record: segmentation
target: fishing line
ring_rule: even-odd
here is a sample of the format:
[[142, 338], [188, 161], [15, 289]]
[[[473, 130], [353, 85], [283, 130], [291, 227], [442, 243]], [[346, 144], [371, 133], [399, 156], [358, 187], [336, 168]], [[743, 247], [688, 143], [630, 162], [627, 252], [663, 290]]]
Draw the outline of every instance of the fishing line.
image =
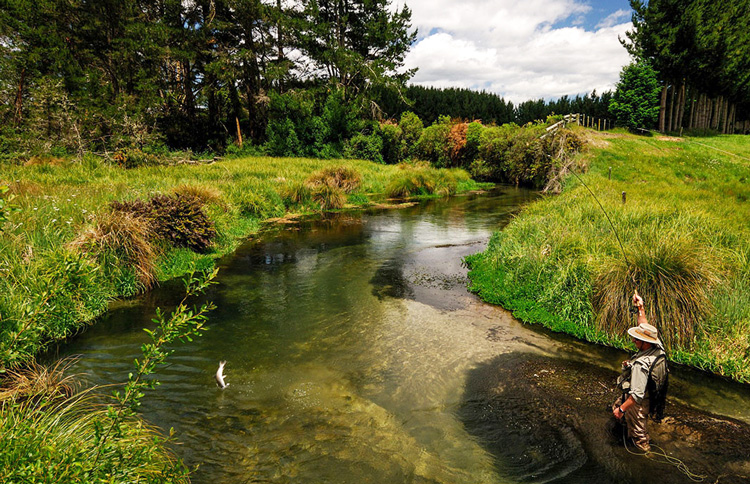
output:
[[594, 193], [574, 170], [569, 171], [575, 176], [588, 191], [592, 196], [599, 206], [605, 215], [616, 237], [622, 252], [623, 256], [628, 267], [631, 266], [630, 262], [627, 257], [622, 243], [618, 233], [614, 225], [607, 212], [599, 200]]
[[[637, 452], [631, 451], [627, 444], [626, 431], [625, 425], [622, 425], [623, 443], [626, 450], [633, 455], [644, 456], [655, 462], [660, 463], [673, 465], [681, 472], [687, 476], [692, 482], [701, 482], [705, 480], [707, 476], [698, 474], [691, 472], [686, 464], [681, 460], [675, 457], [667, 455], [664, 449], [654, 444], [650, 445], [652, 449], [657, 449], [657, 451], [643, 452]], [[655, 457], [663, 458], [664, 460], [653, 458]]]

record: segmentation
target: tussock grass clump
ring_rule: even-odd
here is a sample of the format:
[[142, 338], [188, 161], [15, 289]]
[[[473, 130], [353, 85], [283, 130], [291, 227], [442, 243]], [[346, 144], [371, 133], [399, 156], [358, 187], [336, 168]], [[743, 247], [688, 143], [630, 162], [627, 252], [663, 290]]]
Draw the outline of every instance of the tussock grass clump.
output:
[[242, 193], [237, 203], [242, 214], [258, 218], [267, 218], [278, 217], [284, 214], [285, 208], [282, 197], [273, 189], [260, 189], [252, 187]]
[[337, 188], [346, 193], [350, 193], [359, 188], [361, 181], [361, 175], [355, 169], [344, 166], [328, 167], [314, 173], [306, 179], [306, 184], [314, 190], [320, 187], [324, 186], [332, 188]]
[[98, 214], [94, 220], [94, 224], [85, 229], [69, 244], [71, 248], [100, 257], [104, 263], [109, 256], [113, 256], [133, 268], [141, 285], [146, 289], [151, 288], [156, 281], [156, 260], [160, 250], [151, 241], [155, 236], [149, 219], [127, 211], [114, 210]]
[[346, 194], [343, 189], [325, 184], [324, 184], [317, 187], [312, 194], [312, 199], [315, 204], [320, 207], [320, 211], [326, 211], [335, 210], [343, 208], [347, 200]]
[[399, 170], [392, 178], [384, 190], [387, 196], [393, 198], [405, 198], [417, 196], [428, 196], [433, 195], [446, 196], [456, 194], [460, 182], [466, 182], [468, 174], [459, 170], [437, 170], [424, 163], [399, 165]]
[[416, 166], [401, 165], [401, 169], [391, 180], [385, 189], [386, 196], [393, 198], [406, 198], [421, 195], [430, 195], [434, 193], [437, 184], [434, 176], [431, 176], [429, 169]]
[[5, 372], [0, 380], [0, 403], [10, 399], [18, 402], [38, 398], [45, 399], [68, 398], [73, 396], [78, 386], [74, 376], [66, 373], [75, 362], [76, 358], [67, 358], [58, 361], [52, 365], [47, 366], [38, 364], [35, 360], [24, 366], [10, 369]]
[[718, 280], [717, 267], [712, 256], [694, 242], [683, 239], [674, 239], [665, 234], [661, 237], [654, 238], [652, 244], [643, 246], [637, 251], [629, 254], [630, 266], [621, 258], [609, 260], [596, 277], [593, 301], [599, 328], [611, 334], [623, 334], [634, 322], [628, 317], [633, 291], [637, 289], [646, 302], [647, 320], [659, 329], [661, 339], [668, 349], [679, 347], [688, 349], [692, 346], [700, 324], [711, 311], [710, 291]]

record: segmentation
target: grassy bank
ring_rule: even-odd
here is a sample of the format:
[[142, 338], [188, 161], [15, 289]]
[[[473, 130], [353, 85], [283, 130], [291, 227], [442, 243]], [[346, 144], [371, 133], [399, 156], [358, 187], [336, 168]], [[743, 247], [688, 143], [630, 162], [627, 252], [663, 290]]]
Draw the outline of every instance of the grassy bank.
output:
[[[503, 230], [494, 234], [486, 251], [469, 258], [472, 287], [483, 299], [511, 309], [518, 318], [591, 341], [626, 348], [629, 342], [622, 336], [635, 319], [628, 312], [628, 299], [636, 287], [645, 298], [650, 322], [656, 323], [674, 360], [725, 375], [740, 381], [750, 381], [750, 147], [750, 139], [742, 136], [721, 136], [702, 138], [639, 137], [623, 132], [590, 134], [589, 149], [580, 156], [578, 172], [587, 171], [581, 178], [599, 198], [622, 239], [627, 262], [602, 210], [580, 181], [569, 175], [561, 195], [547, 197], [529, 206]], [[622, 203], [622, 192], [626, 192], [626, 203]]]
[[173, 278], [194, 267], [211, 266], [213, 260], [233, 250], [242, 239], [257, 231], [265, 220], [291, 213], [305, 213], [371, 204], [373, 198], [383, 199], [385, 195], [412, 196], [438, 196], [477, 188], [465, 172], [457, 170], [435, 170], [423, 165], [386, 165], [354, 160], [324, 160], [251, 157], [229, 159], [209, 164], [140, 167], [126, 170], [89, 155], [82, 160], [34, 159], [24, 165], [0, 165], [0, 185], [7, 185], [19, 210], [11, 214], [0, 233], [0, 370], [28, 360], [51, 342], [68, 336], [102, 313], [113, 298], [136, 295], [159, 281]]

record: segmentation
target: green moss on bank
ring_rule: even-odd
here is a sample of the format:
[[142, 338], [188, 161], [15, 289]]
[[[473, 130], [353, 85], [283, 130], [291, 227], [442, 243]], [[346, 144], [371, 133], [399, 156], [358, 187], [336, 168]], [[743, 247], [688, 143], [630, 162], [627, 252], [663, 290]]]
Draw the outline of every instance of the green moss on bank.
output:
[[[320, 160], [296, 158], [242, 157], [212, 163], [150, 166], [127, 169], [111, 165], [94, 156], [87, 156], [81, 161], [39, 158], [26, 166], [0, 165], [0, 185], [8, 185], [20, 209], [4, 225], [0, 243], [0, 369], [27, 361], [51, 342], [69, 336], [106, 310], [107, 304], [114, 298], [131, 296], [143, 291], [149, 279], [143, 275], [149, 268], [148, 261], [139, 261], [147, 251], [132, 227], [121, 227], [120, 233], [132, 237], [131, 252], [112, 247], [112, 237], [98, 245], [99, 251], [82, 250], [82, 246], [99, 241], [103, 217], [112, 212], [111, 203], [146, 200], [158, 194], [197, 197], [217, 232], [213, 245], [203, 254], [165, 244], [155, 247], [160, 254], [155, 262], [155, 277], [162, 281], [179, 276], [195, 266], [208, 267], [218, 258], [234, 250], [243, 239], [258, 231], [265, 220], [291, 213], [311, 213], [319, 211], [321, 202], [309, 180], [312, 174], [327, 168], [348, 170], [362, 178], [346, 188], [347, 196], [337, 196], [338, 187], [328, 187], [329, 196], [348, 203], [345, 207], [362, 207], [383, 194], [387, 186], [406, 171], [417, 170], [432, 181], [430, 192], [421, 191], [414, 195], [435, 196], [474, 189], [478, 187], [462, 170], [437, 170], [427, 167], [407, 168], [358, 160]], [[118, 222], [111, 217], [107, 222], [109, 227]]]
[[[510, 308], [518, 318], [591, 341], [625, 348], [624, 331], [634, 320], [627, 312], [627, 296], [636, 286], [645, 296], [650, 320], [657, 322], [670, 347], [672, 359], [743, 381], [750, 381], [750, 167], [750, 139], [743, 136], [721, 136], [706, 138], [639, 137], [622, 132], [591, 135], [590, 148], [580, 161], [591, 168], [582, 178], [598, 197], [618, 231], [630, 264], [626, 264], [610, 225], [594, 199], [576, 178], [570, 176], [561, 195], [547, 197], [526, 207], [503, 231], [494, 234], [485, 252], [469, 257], [471, 288], [484, 300]], [[622, 204], [622, 192], [626, 192], [627, 203]], [[608, 169], [612, 166], [612, 180], [608, 179]]]

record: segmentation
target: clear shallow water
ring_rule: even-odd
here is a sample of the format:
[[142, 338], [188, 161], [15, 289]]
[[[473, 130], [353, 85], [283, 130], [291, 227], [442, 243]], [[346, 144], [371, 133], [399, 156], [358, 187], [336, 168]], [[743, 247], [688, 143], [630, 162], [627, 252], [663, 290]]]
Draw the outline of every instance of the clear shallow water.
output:
[[[502, 227], [519, 206], [537, 196], [532, 192], [508, 188], [485, 195], [474, 195], [430, 202], [406, 209], [339, 215], [331, 219], [302, 222], [274, 229], [222, 261], [218, 283], [206, 297], [218, 306], [210, 316], [210, 330], [190, 344], [176, 346], [168, 367], [157, 373], [162, 385], [144, 398], [143, 413], [148, 420], [166, 429], [174, 426], [181, 444], [174, 449], [190, 467], [198, 466], [193, 483], [372, 483], [585, 482], [602, 482], [599, 468], [585, 469], [589, 451], [567, 432], [516, 432], [512, 435], [499, 434], [465, 410], [472, 401], [484, 409], [483, 393], [472, 394], [479, 367], [501, 354], [512, 360], [535, 355], [616, 368], [624, 354], [594, 347], [518, 324], [504, 310], [481, 303], [466, 291], [466, 272], [460, 258], [483, 249], [492, 231]], [[180, 299], [179, 284], [169, 284], [135, 301], [120, 304], [95, 326], [60, 349], [62, 355], [81, 354], [76, 370], [85, 372], [92, 383], [124, 382], [145, 335], [140, 329], [150, 324], [155, 306], [168, 306]], [[748, 421], [745, 388], [686, 372], [678, 376], [676, 398]], [[219, 360], [226, 360], [226, 390], [217, 390], [213, 378]], [[521, 398], [502, 409], [512, 417], [532, 412]], [[532, 455], [545, 442], [557, 451]], [[581, 469], [574, 481], [566, 481], [572, 470]]]

